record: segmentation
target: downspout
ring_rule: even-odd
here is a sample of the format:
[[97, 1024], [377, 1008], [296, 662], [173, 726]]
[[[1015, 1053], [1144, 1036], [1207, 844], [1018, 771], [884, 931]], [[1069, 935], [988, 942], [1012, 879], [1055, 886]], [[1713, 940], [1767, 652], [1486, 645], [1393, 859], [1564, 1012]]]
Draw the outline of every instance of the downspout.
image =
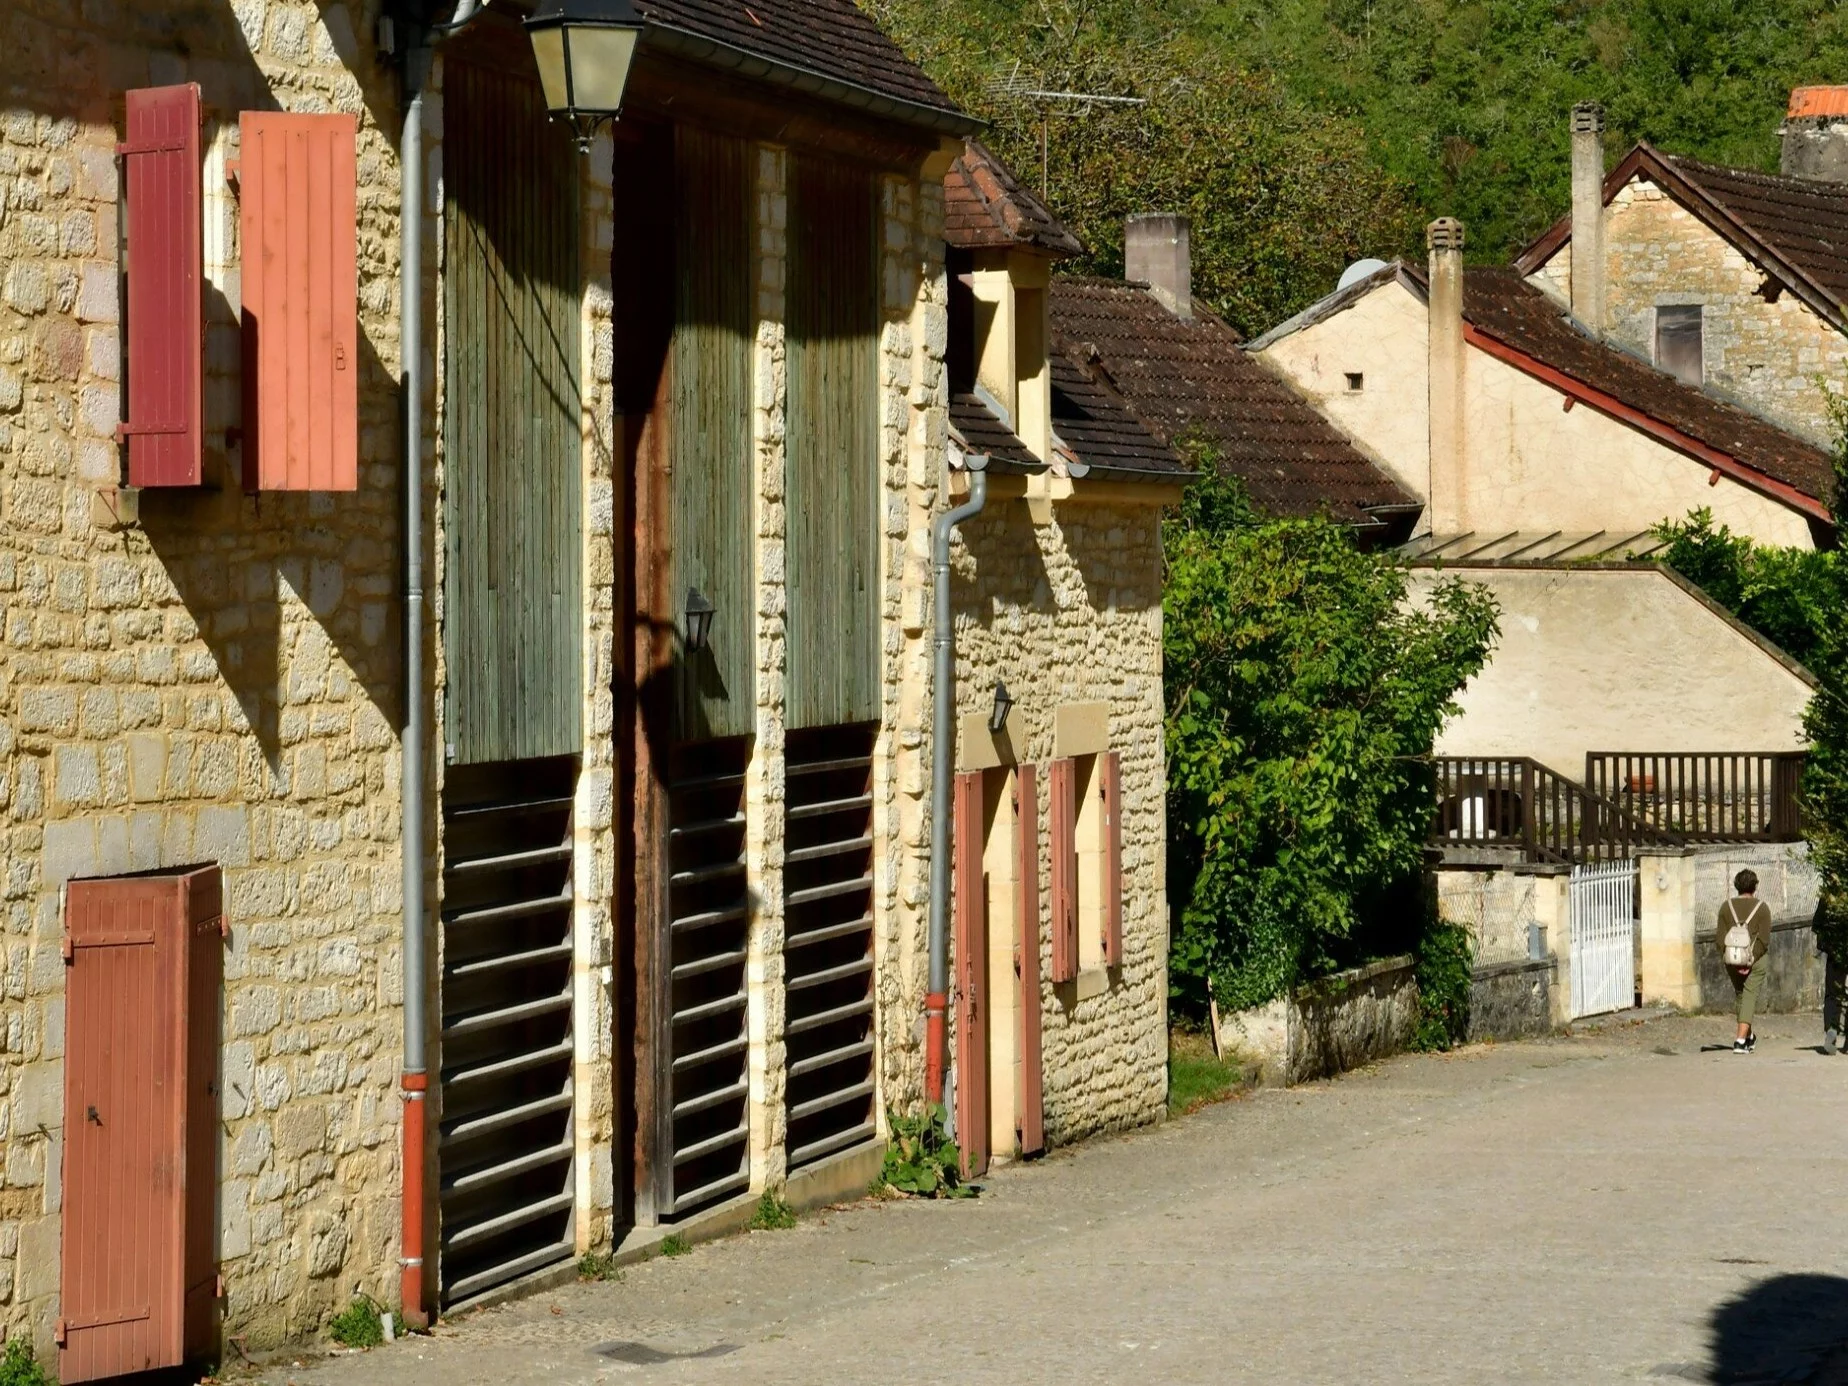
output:
[[403, 80], [404, 114], [400, 145], [401, 207], [401, 387], [404, 422], [404, 695], [401, 758], [402, 949], [403, 1008], [400, 1310], [411, 1325], [425, 1326], [424, 1254], [427, 1060], [426, 1056], [425, 855], [425, 756], [427, 729], [424, 701], [422, 516], [423, 390], [424, 93], [436, 42], [474, 19], [481, 0], [461, 0], [450, 23], [413, 35], [404, 55]]
[[975, 455], [964, 458], [969, 480], [969, 500], [937, 516], [932, 527], [934, 618], [933, 738], [931, 768], [931, 834], [928, 992], [926, 999], [926, 1097], [932, 1105], [942, 1102], [944, 1089], [948, 985], [949, 881], [952, 773], [955, 745], [954, 633], [950, 583], [950, 537], [956, 526], [985, 509], [987, 457]]

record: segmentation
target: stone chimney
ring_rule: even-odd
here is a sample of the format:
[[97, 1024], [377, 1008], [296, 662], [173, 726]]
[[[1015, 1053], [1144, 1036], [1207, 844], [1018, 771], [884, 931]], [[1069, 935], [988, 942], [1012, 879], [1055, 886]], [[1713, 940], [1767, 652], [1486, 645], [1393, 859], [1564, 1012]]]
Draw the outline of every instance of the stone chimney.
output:
[[1469, 529], [1465, 471], [1464, 400], [1465, 349], [1463, 336], [1464, 228], [1455, 218], [1440, 218], [1428, 225], [1429, 277], [1428, 313], [1429, 473], [1427, 512], [1433, 534], [1454, 535]]
[[1572, 314], [1593, 336], [1604, 336], [1606, 272], [1604, 207], [1602, 189], [1605, 174], [1603, 144], [1604, 117], [1600, 105], [1587, 102], [1574, 105], [1571, 114], [1571, 195], [1570, 292]]
[[1785, 121], [1779, 131], [1782, 142], [1780, 168], [1785, 175], [1830, 182], [1848, 182], [1848, 86], [1799, 87], [1792, 91]]
[[1125, 258], [1127, 279], [1147, 284], [1152, 295], [1176, 316], [1186, 319], [1192, 318], [1190, 246], [1190, 223], [1185, 216], [1169, 213], [1150, 213], [1129, 216], [1125, 225]]

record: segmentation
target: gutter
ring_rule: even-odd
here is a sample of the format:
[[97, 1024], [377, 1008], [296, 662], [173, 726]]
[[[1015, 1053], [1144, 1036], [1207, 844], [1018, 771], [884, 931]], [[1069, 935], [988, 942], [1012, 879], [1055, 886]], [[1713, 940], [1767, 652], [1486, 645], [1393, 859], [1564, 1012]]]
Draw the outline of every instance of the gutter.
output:
[[904, 100], [822, 72], [780, 62], [704, 35], [666, 24], [651, 18], [641, 40], [644, 47], [701, 64], [731, 70], [746, 78], [788, 88], [908, 125], [954, 136], [974, 135], [986, 125], [960, 111]]
[[424, 618], [422, 488], [424, 362], [423, 277], [424, 205], [424, 92], [437, 42], [469, 24], [480, 12], [482, 0], [459, 0], [451, 21], [414, 34], [403, 55], [403, 122], [400, 141], [401, 224], [400, 228], [401, 388], [404, 429], [404, 679], [401, 747], [402, 972], [403, 1004], [400, 1305], [405, 1319], [416, 1328], [426, 1326], [424, 1261], [427, 1060], [426, 1047], [426, 860], [425, 753], [428, 733], [424, 695]]
[[932, 525], [934, 624], [933, 728], [931, 764], [931, 850], [929, 880], [929, 963], [926, 1007], [926, 1099], [933, 1106], [943, 1100], [948, 996], [949, 888], [952, 771], [955, 746], [954, 630], [950, 588], [950, 542], [955, 526], [983, 512], [987, 497], [986, 456], [971, 455], [964, 458], [969, 477], [969, 500], [937, 516]]

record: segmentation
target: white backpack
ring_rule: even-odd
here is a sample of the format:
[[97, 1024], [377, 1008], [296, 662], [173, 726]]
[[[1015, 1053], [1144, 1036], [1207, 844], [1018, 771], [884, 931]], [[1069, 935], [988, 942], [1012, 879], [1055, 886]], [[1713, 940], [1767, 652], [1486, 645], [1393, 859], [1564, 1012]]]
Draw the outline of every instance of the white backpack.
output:
[[1753, 911], [1748, 913], [1744, 922], [1740, 920], [1737, 911], [1738, 899], [1727, 902], [1733, 923], [1723, 939], [1722, 953], [1725, 964], [1731, 967], [1748, 968], [1754, 964], [1754, 950], [1749, 923], [1764, 902], [1753, 900]]

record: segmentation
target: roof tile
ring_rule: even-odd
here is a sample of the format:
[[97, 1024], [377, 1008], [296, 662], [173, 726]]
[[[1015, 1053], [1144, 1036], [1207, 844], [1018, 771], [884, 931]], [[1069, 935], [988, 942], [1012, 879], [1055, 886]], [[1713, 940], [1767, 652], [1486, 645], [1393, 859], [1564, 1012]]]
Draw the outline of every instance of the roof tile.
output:
[[1083, 245], [1049, 210], [1041, 200], [1020, 184], [1011, 171], [978, 141], [966, 140], [964, 152], [953, 164], [945, 179], [945, 239], [951, 246], [964, 249], [998, 247], [1029, 246], [1063, 256], [1083, 254]]

